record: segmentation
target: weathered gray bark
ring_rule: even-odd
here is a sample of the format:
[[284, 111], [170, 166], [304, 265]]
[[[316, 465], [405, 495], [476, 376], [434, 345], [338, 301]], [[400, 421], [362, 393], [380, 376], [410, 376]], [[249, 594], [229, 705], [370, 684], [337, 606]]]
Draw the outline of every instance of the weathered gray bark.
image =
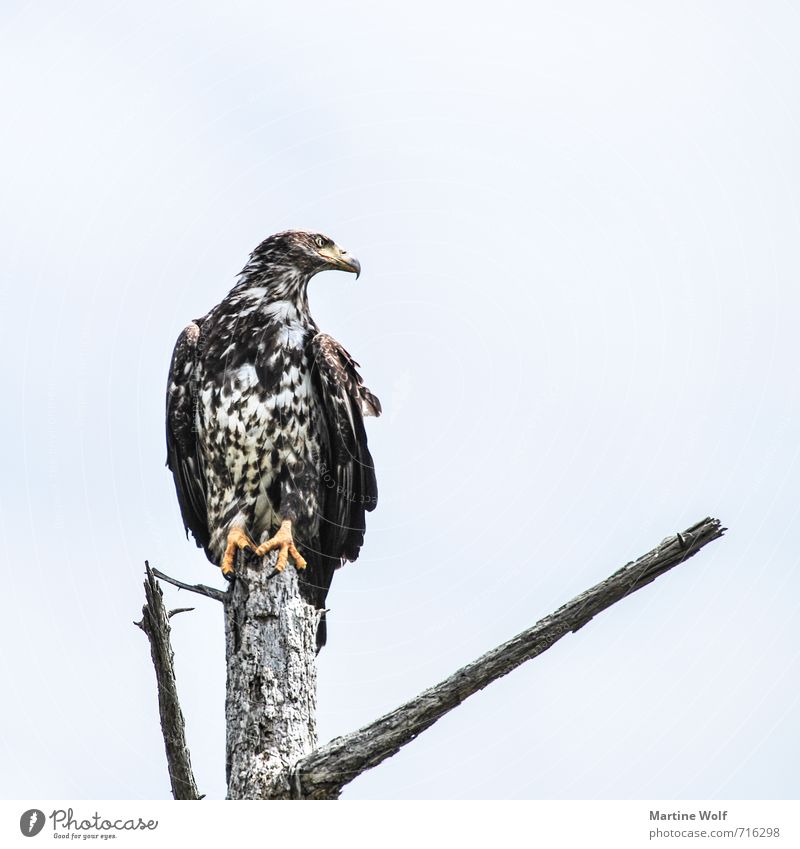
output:
[[190, 755], [185, 737], [185, 724], [178, 698], [170, 636], [169, 618], [176, 613], [188, 610], [184, 608], [167, 613], [163, 600], [163, 595], [151, 569], [146, 562], [146, 576], [144, 584], [146, 602], [142, 610], [142, 620], [135, 623], [148, 637], [151, 649], [151, 655], [156, 674], [160, 717], [173, 796], [177, 800], [196, 800], [200, 798], [191, 766]]
[[228, 799], [287, 799], [296, 795], [292, 767], [316, 748], [316, 634], [320, 613], [302, 599], [299, 593], [297, 571], [291, 564], [280, 574], [273, 569], [278, 554], [274, 551], [260, 562], [248, 557], [248, 564], [237, 567], [237, 576], [225, 604], [225, 624], [227, 667], [226, 707]]
[[224, 603], [228, 677], [226, 697], [228, 799], [335, 799], [347, 783], [392, 755], [462, 701], [523, 663], [541, 654], [567, 634], [582, 628], [597, 614], [689, 558], [725, 532], [718, 520], [707, 518], [681, 533], [666, 538], [656, 548], [630, 563], [512, 639], [494, 649], [400, 707], [359, 730], [317, 748], [315, 713], [316, 706], [315, 637], [320, 614], [300, 598], [296, 569], [290, 565], [282, 574], [274, 571], [275, 552], [259, 563], [249, 562], [238, 567], [236, 580], [228, 592], [166, 580]]
[[297, 796], [308, 799], [336, 798], [343, 787], [363, 772], [379, 764], [467, 698], [528, 660], [540, 655], [567, 634], [579, 630], [598, 613], [648, 584], [667, 571], [691, 557], [705, 545], [723, 535], [724, 531], [718, 520], [707, 518], [681, 533], [668, 537], [657, 547], [575, 598], [525, 631], [464, 667], [443, 681], [391, 712], [357, 731], [332, 741], [313, 752], [293, 767]]
[[225, 602], [229, 596], [231, 592], [221, 590], [202, 584], [188, 584], [171, 577], [162, 572], [156, 568], [152, 568], [152, 575], [181, 589], [185, 589], [208, 597], [218, 601]]

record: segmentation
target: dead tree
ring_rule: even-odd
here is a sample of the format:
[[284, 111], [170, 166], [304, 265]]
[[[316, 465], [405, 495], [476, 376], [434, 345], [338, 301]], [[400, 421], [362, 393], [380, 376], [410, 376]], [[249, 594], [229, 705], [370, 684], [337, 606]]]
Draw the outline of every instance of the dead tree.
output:
[[489, 652], [391, 712], [356, 731], [318, 747], [316, 727], [316, 701], [315, 636], [320, 613], [300, 597], [296, 570], [275, 571], [275, 554], [241, 565], [236, 580], [226, 593], [204, 585], [187, 585], [147, 566], [146, 600], [140, 625], [149, 638], [158, 685], [160, 716], [174, 798], [200, 799], [192, 772], [172, 662], [169, 617], [179, 611], [166, 612], [156, 578], [224, 603], [227, 668], [226, 705], [228, 799], [336, 799], [347, 783], [392, 755], [468, 697], [543, 652], [567, 634], [579, 630], [599, 613], [687, 560], [726, 531], [716, 519], [706, 518], [681, 533], [666, 538], [654, 549], [581, 594], [512, 639]]

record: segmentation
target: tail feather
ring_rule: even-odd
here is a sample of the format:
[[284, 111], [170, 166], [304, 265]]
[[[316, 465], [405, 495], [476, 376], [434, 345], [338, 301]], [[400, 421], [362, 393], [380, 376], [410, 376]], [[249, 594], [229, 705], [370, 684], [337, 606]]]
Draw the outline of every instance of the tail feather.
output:
[[325, 608], [326, 601], [335, 570], [341, 565], [341, 559], [323, 555], [317, 546], [317, 551], [303, 552], [308, 564], [307, 568], [300, 573], [299, 588], [302, 596], [306, 602], [323, 611], [319, 622], [316, 639], [318, 653], [327, 642], [327, 626]]

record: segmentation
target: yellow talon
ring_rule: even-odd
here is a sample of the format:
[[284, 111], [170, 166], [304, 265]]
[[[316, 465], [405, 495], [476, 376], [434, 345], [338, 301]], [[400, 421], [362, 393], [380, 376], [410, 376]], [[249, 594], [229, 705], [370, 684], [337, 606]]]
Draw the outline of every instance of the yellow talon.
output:
[[279, 549], [278, 558], [275, 567], [277, 571], [283, 571], [287, 564], [289, 554], [293, 559], [297, 569], [306, 569], [307, 563], [300, 554], [294, 544], [291, 528], [291, 520], [285, 520], [273, 537], [260, 545], [255, 552], [258, 557], [262, 557], [271, 551]]
[[228, 535], [225, 552], [222, 560], [221, 567], [223, 576], [227, 578], [232, 578], [234, 574], [234, 568], [236, 552], [243, 549], [248, 548], [256, 550], [255, 544], [245, 532], [239, 527], [230, 528]]

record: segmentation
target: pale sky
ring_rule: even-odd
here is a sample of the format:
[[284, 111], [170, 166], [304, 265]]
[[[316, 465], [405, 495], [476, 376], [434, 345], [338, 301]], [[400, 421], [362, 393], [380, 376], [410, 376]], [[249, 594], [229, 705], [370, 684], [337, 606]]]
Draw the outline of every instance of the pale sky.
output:
[[[148, 642], [131, 623], [140, 615], [144, 559], [182, 580], [224, 585], [219, 573], [184, 536], [171, 477], [164, 467], [163, 404], [169, 356], [180, 328], [224, 297], [251, 249], [267, 234], [296, 226], [328, 233], [363, 263], [362, 278], [326, 272], [309, 287], [314, 318], [353, 354], [386, 413], [367, 425], [381, 492], [360, 559], [337, 574], [329, 600], [329, 642], [319, 659], [319, 730], [323, 741], [373, 719], [524, 628], [670, 534], [712, 514], [731, 529], [725, 538], [455, 710], [396, 756], [349, 785], [343, 798], [796, 798], [800, 789], [800, 581], [798, 573], [800, 386], [798, 371], [800, 136], [799, 12], [784, 2], [351, 3], [6, 2], [0, 13], [0, 213], [5, 414], [0, 425], [5, 462], [0, 488], [3, 587], [0, 729], [0, 795], [6, 798], [170, 798]], [[178, 682], [198, 785], [211, 798], [224, 797], [224, 639], [219, 605], [167, 588], [168, 603], [197, 609], [173, 620]]]

